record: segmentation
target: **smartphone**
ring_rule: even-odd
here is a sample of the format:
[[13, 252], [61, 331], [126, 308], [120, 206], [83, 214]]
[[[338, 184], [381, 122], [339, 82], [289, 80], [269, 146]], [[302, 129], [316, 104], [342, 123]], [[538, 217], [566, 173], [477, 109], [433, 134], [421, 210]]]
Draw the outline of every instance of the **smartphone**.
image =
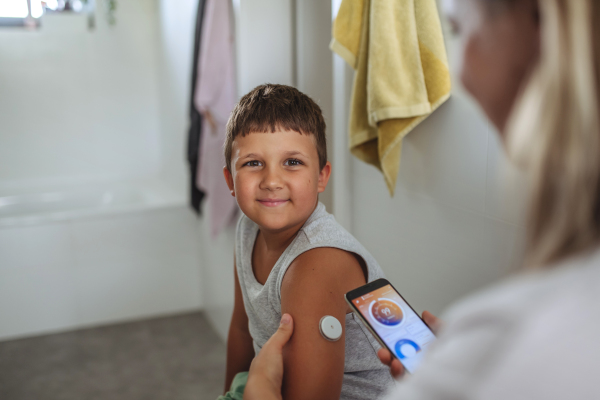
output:
[[385, 279], [379, 279], [346, 293], [345, 298], [348, 303], [382, 345], [389, 350], [391, 354], [399, 360], [408, 372], [414, 373], [423, 356], [425, 349], [435, 340], [435, 336], [426, 324], [390, 283]]

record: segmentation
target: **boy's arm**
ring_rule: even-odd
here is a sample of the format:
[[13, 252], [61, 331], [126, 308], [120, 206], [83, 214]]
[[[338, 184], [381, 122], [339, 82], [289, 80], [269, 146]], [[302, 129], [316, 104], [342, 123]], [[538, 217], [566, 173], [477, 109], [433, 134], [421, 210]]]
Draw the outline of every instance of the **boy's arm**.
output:
[[230, 386], [236, 374], [240, 372], [248, 371], [255, 354], [254, 353], [253, 343], [248, 328], [248, 318], [244, 306], [242, 294], [235, 266], [235, 254], [234, 256], [234, 269], [235, 285], [234, 310], [232, 316], [228, 335], [227, 346], [227, 360], [225, 384], [225, 392], [229, 391]]
[[[281, 313], [290, 313], [294, 321], [294, 332], [290, 341], [283, 350], [284, 370], [282, 393], [284, 400], [303, 400], [336, 399], [340, 396], [343, 378], [345, 357], [345, 316], [350, 310], [344, 298], [346, 292], [365, 284], [365, 275], [359, 263], [353, 254], [334, 248], [317, 248], [302, 254], [292, 263], [283, 280], [281, 290]], [[343, 336], [336, 342], [327, 341], [320, 333], [319, 322], [324, 315], [331, 315], [338, 319], [344, 328]]]

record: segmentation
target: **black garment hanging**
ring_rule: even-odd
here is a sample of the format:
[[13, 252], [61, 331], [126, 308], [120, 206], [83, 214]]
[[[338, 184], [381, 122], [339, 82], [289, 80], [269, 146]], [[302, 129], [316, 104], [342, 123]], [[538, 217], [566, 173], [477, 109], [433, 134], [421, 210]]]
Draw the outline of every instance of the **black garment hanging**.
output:
[[196, 86], [201, 37], [205, 0], [199, 0], [198, 3], [195, 33], [192, 72], [190, 104], [190, 124], [188, 132], [187, 155], [187, 159], [190, 171], [190, 205], [199, 215], [201, 212], [201, 203], [205, 194], [197, 188], [196, 184], [197, 170], [199, 159], [199, 146], [202, 129], [202, 118], [200, 114], [196, 109], [194, 105], [194, 99]]

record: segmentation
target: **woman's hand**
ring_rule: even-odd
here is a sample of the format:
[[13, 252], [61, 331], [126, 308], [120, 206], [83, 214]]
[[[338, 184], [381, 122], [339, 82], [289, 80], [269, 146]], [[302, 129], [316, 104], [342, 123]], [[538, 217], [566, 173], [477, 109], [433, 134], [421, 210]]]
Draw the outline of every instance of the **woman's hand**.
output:
[[[391, 375], [395, 378], [401, 377], [404, 373], [404, 368], [398, 359], [394, 358], [390, 352], [385, 348], [381, 348], [378, 352], [378, 356], [381, 362], [386, 365], [389, 366]], [[442, 321], [429, 312], [425, 311], [422, 316], [424, 321], [436, 335], [442, 325]]]
[[279, 328], [265, 344], [251, 363], [247, 384], [244, 391], [244, 400], [282, 400], [281, 390], [283, 375], [283, 362], [282, 349], [292, 336], [293, 330], [293, 322], [292, 317], [288, 314], [283, 314]]

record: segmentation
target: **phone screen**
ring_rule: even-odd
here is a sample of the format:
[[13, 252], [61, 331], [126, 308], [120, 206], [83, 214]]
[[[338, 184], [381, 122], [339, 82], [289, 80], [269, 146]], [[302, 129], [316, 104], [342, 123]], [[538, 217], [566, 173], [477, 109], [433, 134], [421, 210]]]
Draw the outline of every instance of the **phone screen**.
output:
[[427, 326], [391, 285], [388, 284], [352, 300], [353, 305], [387, 346], [401, 362], [409, 373], [413, 373], [420, 362], [425, 349], [435, 340], [435, 336]]

